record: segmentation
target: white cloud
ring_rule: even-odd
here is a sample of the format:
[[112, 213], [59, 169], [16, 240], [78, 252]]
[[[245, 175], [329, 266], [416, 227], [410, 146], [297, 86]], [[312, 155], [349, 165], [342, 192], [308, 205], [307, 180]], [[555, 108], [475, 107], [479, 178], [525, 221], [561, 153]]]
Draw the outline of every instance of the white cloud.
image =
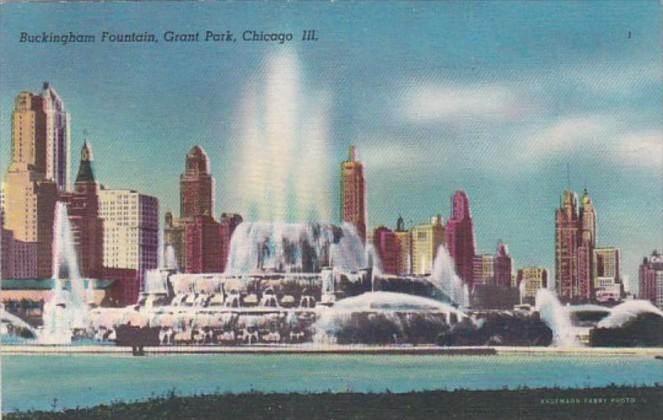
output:
[[[587, 157], [613, 162], [618, 166], [627, 166], [649, 170], [653, 168], [663, 168], [663, 130], [646, 126], [636, 125], [623, 115], [603, 114], [570, 115], [521, 124], [515, 124], [485, 135], [467, 129], [460, 132], [461, 138], [453, 141], [442, 141], [446, 136], [432, 133], [423, 136], [419, 133], [411, 138], [392, 137], [383, 134], [362, 136], [356, 143], [362, 159], [371, 171], [398, 170], [419, 171], [423, 173], [437, 167], [449, 157], [480, 170], [506, 172], [528, 170], [535, 170], [548, 162], [559, 160], [566, 161], [569, 156], [581, 154]], [[470, 136], [472, 140], [459, 145], [464, 136]], [[487, 129], [483, 126], [480, 131]]]
[[588, 115], [586, 116], [565, 116], [555, 120], [543, 127], [529, 127], [521, 136], [516, 145], [515, 155], [526, 161], [539, 161], [547, 158], [552, 154], [567, 152], [579, 147], [583, 147], [603, 140], [615, 127], [615, 123], [610, 117], [601, 115]]
[[519, 139], [515, 144], [513, 155], [517, 160], [536, 164], [561, 154], [590, 153], [612, 160], [619, 164], [660, 167], [663, 163], [663, 131], [659, 129], [635, 127], [617, 116], [613, 115], [601, 114], [603, 115], [575, 115], [561, 117], [542, 127], [530, 127], [518, 135]]
[[641, 165], [645, 165], [663, 168], [663, 130], [643, 130], [639, 131], [626, 133], [619, 138], [617, 146], [613, 149], [614, 159], [619, 160], [626, 160]]
[[403, 114], [408, 121], [422, 123], [440, 121], [447, 121], [458, 122], [465, 118], [487, 120], [510, 120], [522, 114], [527, 107], [527, 99], [506, 86], [494, 84], [461, 85], [428, 83], [408, 86], [402, 94], [402, 102], [398, 112]]
[[401, 140], [383, 138], [367, 143], [362, 143], [358, 144], [359, 159], [362, 160], [371, 171], [376, 171], [385, 169], [412, 168], [432, 162], [432, 156], [426, 153], [422, 145], [405, 143]]

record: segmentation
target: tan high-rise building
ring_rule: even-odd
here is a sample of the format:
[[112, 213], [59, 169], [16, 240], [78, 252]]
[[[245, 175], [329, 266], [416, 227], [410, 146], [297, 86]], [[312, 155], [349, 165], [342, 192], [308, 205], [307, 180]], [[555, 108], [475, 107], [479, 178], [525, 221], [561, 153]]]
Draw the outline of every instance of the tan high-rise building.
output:
[[8, 171], [4, 179], [5, 202], [4, 207], [4, 228], [12, 234], [14, 240], [12, 254], [14, 278], [52, 277], [52, 250], [54, 211], [58, 193], [66, 190], [69, 182], [69, 115], [65, 110], [61, 100], [55, 91], [48, 83], [44, 83], [42, 93], [20, 92], [16, 98], [15, 108], [12, 114], [12, 137], [11, 160]]
[[586, 301], [592, 299], [594, 294], [593, 279], [593, 251], [596, 245], [596, 211], [586, 188], [581, 200], [579, 227], [578, 267], [578, 283], [580, 300]]
[[43, 175], [32, 170], [28, 170], [25, 164], [12, 164], [4, 180], [5, 202], [4, 228], [11, 232], [14, 240], [13, 258], [14, 270], [13, 274], [15, 278], [41, 278], [52, 277], [52, 251], [54, 211], [58, 195], [56, 183], [44, 179]]
[[617, 301], [621, 297], [623, 290], [620, 267], [620, 252], [619, 248], [611, 247], [602, 247], [593, 249], [593, 275], [592, 273], [594, 292], [594, 299], [601, 301], [610, 297]]
[[523, 302], [534, 303], [536, 295], [539, 289], [548, 289], [548, 271], [546, 268], [530, 266], [531, 267], [523, 267], [517, 271], [517, 281], [516, 279], [517, 286], [523, 292], [522, 295]]
[[431, 219], [431, 224], [422, 224], [414, 226], [411, 231], [411, 240], [412, 272], [415, 274], [428, 274], [432, 272], [433, 264], [439, 247], [445, 243], [445, 230], [441, 215], [437, 215]]
[[348, 160], [341, 163], [341, 221], [354, 225], [359, 235], [365, 243], [366, 240], [367, 224], [366, 185], [364, 173], [363, 163], [356, 159], [356, 152], [354, 146], [350, 146]]
[[621, 283], [620, 264], [620, 252], [619, 248], [613, 247], [602, 247], [598, 248], [595, 248], [593, 254], [593, 271], [594, 285], [597, 289], [604, 286], [600, 284], [599, 279], [610, 279], [610, 283], [613, 284]]
[[63, 103], [56, 91], [45, 81], [42, 92], [38, 94], [27, 92], [20, 92], [16, 99], [15, 107], [12, 117], [12, 163], [25, 163], [28, 169], [43, 174], [44, 178], [55, 182], [60, 192], [69, 189], [70, 155], [70, 116], [65, 110]]

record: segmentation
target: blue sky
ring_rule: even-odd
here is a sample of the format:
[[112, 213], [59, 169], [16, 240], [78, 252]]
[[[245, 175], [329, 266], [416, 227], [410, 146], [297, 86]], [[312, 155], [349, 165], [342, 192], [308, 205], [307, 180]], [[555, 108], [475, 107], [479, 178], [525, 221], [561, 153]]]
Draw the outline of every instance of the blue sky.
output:
[[[251, 218], [284, 216], [291, 220], [313, 215], [334, 221], [338, 218], [338, 166], [349, 144], [356, 144], [367, 169], [369, 225], [394, 224], [399, 213], [416, 224], [439, 212], [448, 218], [450, 196], [456, 188], [468, 191], [475, 221], [478, 250], [492, 253], [499, 239], [508, 243], [518, 266], [536, 264], [554, 268], [554, 210], [566, 185], [566, 163], [571, 167], [571, 187], [579, 192], [587, 186], [598, 210], [599, 245], [622, 248], [624, 273], [635, 280], [640, 259], [654, 248], [662, 248], [663, 95], [660, 2], [493, 2], [292, 4], [236, 3], [0, 4], [0, 167], [5, 172], [10, 148], [10, 117], [15, 95], [22, 90], [38, 91], [43, 80], [49, 80], [61, 95], [72, 116], [72, 161], [76, 163], [84, 129], [89, 130], [99, 181], [111, 188], [128, 187], [159, 197], [163, 209], [179, 209], [178, 179], [187, 149], [200, 143], [209, 153], [217, 185], [217, 211], [238, 211]], [[230, 30], [239, 35], [244, 29], [298, 33], [309, 28], [319, 31], [316, 43], [147, 44], [30, 45], [17, 42], [20, 32], [142, 32]], [[281, 191], [274, 185], [282, 181], [289, 185]]]

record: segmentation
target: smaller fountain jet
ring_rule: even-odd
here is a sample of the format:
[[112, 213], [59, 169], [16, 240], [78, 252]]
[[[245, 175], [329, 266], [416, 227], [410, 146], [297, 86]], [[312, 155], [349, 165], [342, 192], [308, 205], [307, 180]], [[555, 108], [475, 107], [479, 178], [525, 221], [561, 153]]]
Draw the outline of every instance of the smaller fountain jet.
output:
[[39, 332], [38, 341], [43, 344], [53, 344], [57, 345], [70, 344], [75, 331], [85, 330], [88, 325], [88, 308], [87, 303], [90, 298], [79, 273], [77, 258], [67, 211], [65, 203], [57, 202], [55, 208], [54, 238], [53, 251], [53, 271], [54, 277], [51, 299], [45, 303], [43, 314], [43, 326]]

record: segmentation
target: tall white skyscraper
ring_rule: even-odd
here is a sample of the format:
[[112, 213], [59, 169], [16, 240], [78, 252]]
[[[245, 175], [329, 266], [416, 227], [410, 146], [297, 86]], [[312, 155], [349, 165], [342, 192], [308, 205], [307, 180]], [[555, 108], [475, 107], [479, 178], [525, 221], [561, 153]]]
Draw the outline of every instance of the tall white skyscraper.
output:
[[123, 268], [139, 270], [142, 274], [146, 270], [156, 268], [158, 263], [158, 216], [159, 211], [157, 198], [131, 190], [111, 189], [101, 189], [99, 197], [100, 215], [104, 222], [104, 234], [103, 259], [104, 267], [115, 268]]

